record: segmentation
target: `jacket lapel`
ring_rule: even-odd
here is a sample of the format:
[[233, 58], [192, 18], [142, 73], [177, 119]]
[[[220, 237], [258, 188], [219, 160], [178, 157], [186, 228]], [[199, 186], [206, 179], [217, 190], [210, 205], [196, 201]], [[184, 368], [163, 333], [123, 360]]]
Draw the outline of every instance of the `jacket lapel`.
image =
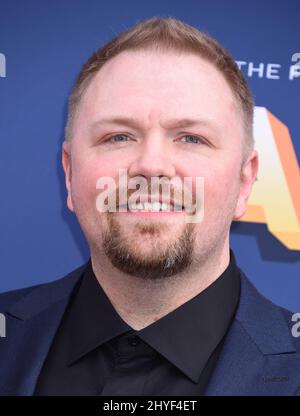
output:
[[259, 294], [241, 271], [241, 296], [235, 319], [227, 335], [223, 349], [206, 391], [206, 395], [241, 395], [245, 396], [274, 395], [294, 395], [300, 385], [299, 369], [300, 365], [300, 358], [296, 351], [295, 345], [283, 310]]
[[43, 364], [62, 318], [68, 304], [69, 298], [75, 285], [79, 280], [86, 265], [85, 265], [72, 272], [64, 278], [57, 281], [42, 285], [23, 297], [21, 300], [16, 303], [5, 313], [6, 319], [6, 338], [2, 338], [0, 344], [0, 366], [1, 370], [0, 391], [0, 396], [19, 395], [33, 395], [36, 383]]

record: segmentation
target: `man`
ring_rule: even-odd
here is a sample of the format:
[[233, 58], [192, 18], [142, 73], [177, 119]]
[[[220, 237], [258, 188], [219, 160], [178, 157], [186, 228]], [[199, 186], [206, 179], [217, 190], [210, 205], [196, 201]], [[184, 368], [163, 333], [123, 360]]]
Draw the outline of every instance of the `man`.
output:
[[[7, 336], [0, 344], [0, 390], [2, 395], [294, 395], [300, 391], [299, 346], [290, 331], [291, 314], [261, 296], [236, 264], [229, 240], [230, 224], [244, 214], [258, 168], [258, 156], [252, 145], [253, 100], [246, 82], [229, 53], [214, 40], [190, 26], [172, 18], [151, 18], [122, 33], [90, 57], [81, 72], [70, 97], [66, 136], [62, 151], [62, 160], [66, 178], [68, 208], [76, 215], [90, 247], [91, 256], [86, 264], [57, 281], [3, 294], [0, 305], [7, 318]], [[131, 200], [135, 188], [124, 182], [119, 170], [142, 189], [136, 201]], [[169, 201], [164, 202], [160, 189], [169, 181], [171, 191]], [[153, 179], [162, 179], [156, 194], [150, 187]], [[187, 195], [189, 183], [190, 199], [178, 198], [179, 190]], [[107, 188], [103, 188], [103, 178], [107, 179]]]

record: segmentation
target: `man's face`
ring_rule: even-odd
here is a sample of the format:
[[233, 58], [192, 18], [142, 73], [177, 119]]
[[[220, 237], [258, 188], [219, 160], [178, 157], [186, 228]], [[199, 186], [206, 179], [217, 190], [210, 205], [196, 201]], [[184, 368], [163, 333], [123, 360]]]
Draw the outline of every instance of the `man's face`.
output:
[[[220, 253], [228, 238], [231, 221], [243, 215], [257, 168], [257, 159], [254, 151], [246, 167], [243, 179], [241, 174], [244, 140], [242, 120], [234, 97], [223, 75], [209, 63], [193, 54], [162, 53], [151, 51], [136, 52], [128, 51], [120, 54], [105, 64], [92, 81], [82, 99], [74, 125], [72, 141], [63, 146], [63, 160], [68, 191], [68, 206], [76, 215], [90, 246], [92, 255], [105, 255], [115, 267], [121, 271], [136, 276], [153, 279], [173, 276], [188, 269], [194, 264], [203, 262], [214, 253]], [[166, 177], [192, 178], [195, 192], [196, 177], [204, 178], [204, 218], [198, 223], [189, 223], [185, 221], [186, 212], [161, 212], [155, 214], [124, 212], [100, 213], [96, 206], [96, 201], [100, 191], [96, 187], [97, 180], [103, 176], [114, 178], [118, 188], [119, 168], [127, 169], [128, 179], [143, 176], [150, 184], [151, 178]], [[176, 121], [185, 119], [199, 120], [194, 126], [184, 122], [176, 126]], [[134, 119], [134, 124], [119, 120], [106, 123], [103, 119]]]

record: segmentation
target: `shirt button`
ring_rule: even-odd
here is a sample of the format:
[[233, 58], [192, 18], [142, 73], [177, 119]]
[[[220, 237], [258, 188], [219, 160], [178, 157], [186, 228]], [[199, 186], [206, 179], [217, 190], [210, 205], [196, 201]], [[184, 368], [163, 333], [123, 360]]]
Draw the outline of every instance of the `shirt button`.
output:
[[131, 336], [128, 338], [128, 342], [130, 346], [135, 346], [139, 344], [139, 340], [137, 336]]

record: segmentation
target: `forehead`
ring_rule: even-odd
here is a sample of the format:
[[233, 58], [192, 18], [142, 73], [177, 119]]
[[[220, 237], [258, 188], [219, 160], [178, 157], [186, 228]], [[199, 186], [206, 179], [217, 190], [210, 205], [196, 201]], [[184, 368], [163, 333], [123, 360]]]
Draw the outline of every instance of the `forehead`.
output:
[[81, 100], [79, 115], [82, 122], [87, 121], [91, 122], [95, 121], [101, 116], [109, 115], [134, 117], [146, 119], [150, 123], [158, 118], [168, 120], [169, 118], [200, 117], [216, 121], [224, 125], [237, 118], [237, 107], [235, 98], [225, 78], [212, 64], [196, 55], [171, 52], [164, 53], [156, 51], [125, 51], [108, 61], [95, 76], [90, 83]]

